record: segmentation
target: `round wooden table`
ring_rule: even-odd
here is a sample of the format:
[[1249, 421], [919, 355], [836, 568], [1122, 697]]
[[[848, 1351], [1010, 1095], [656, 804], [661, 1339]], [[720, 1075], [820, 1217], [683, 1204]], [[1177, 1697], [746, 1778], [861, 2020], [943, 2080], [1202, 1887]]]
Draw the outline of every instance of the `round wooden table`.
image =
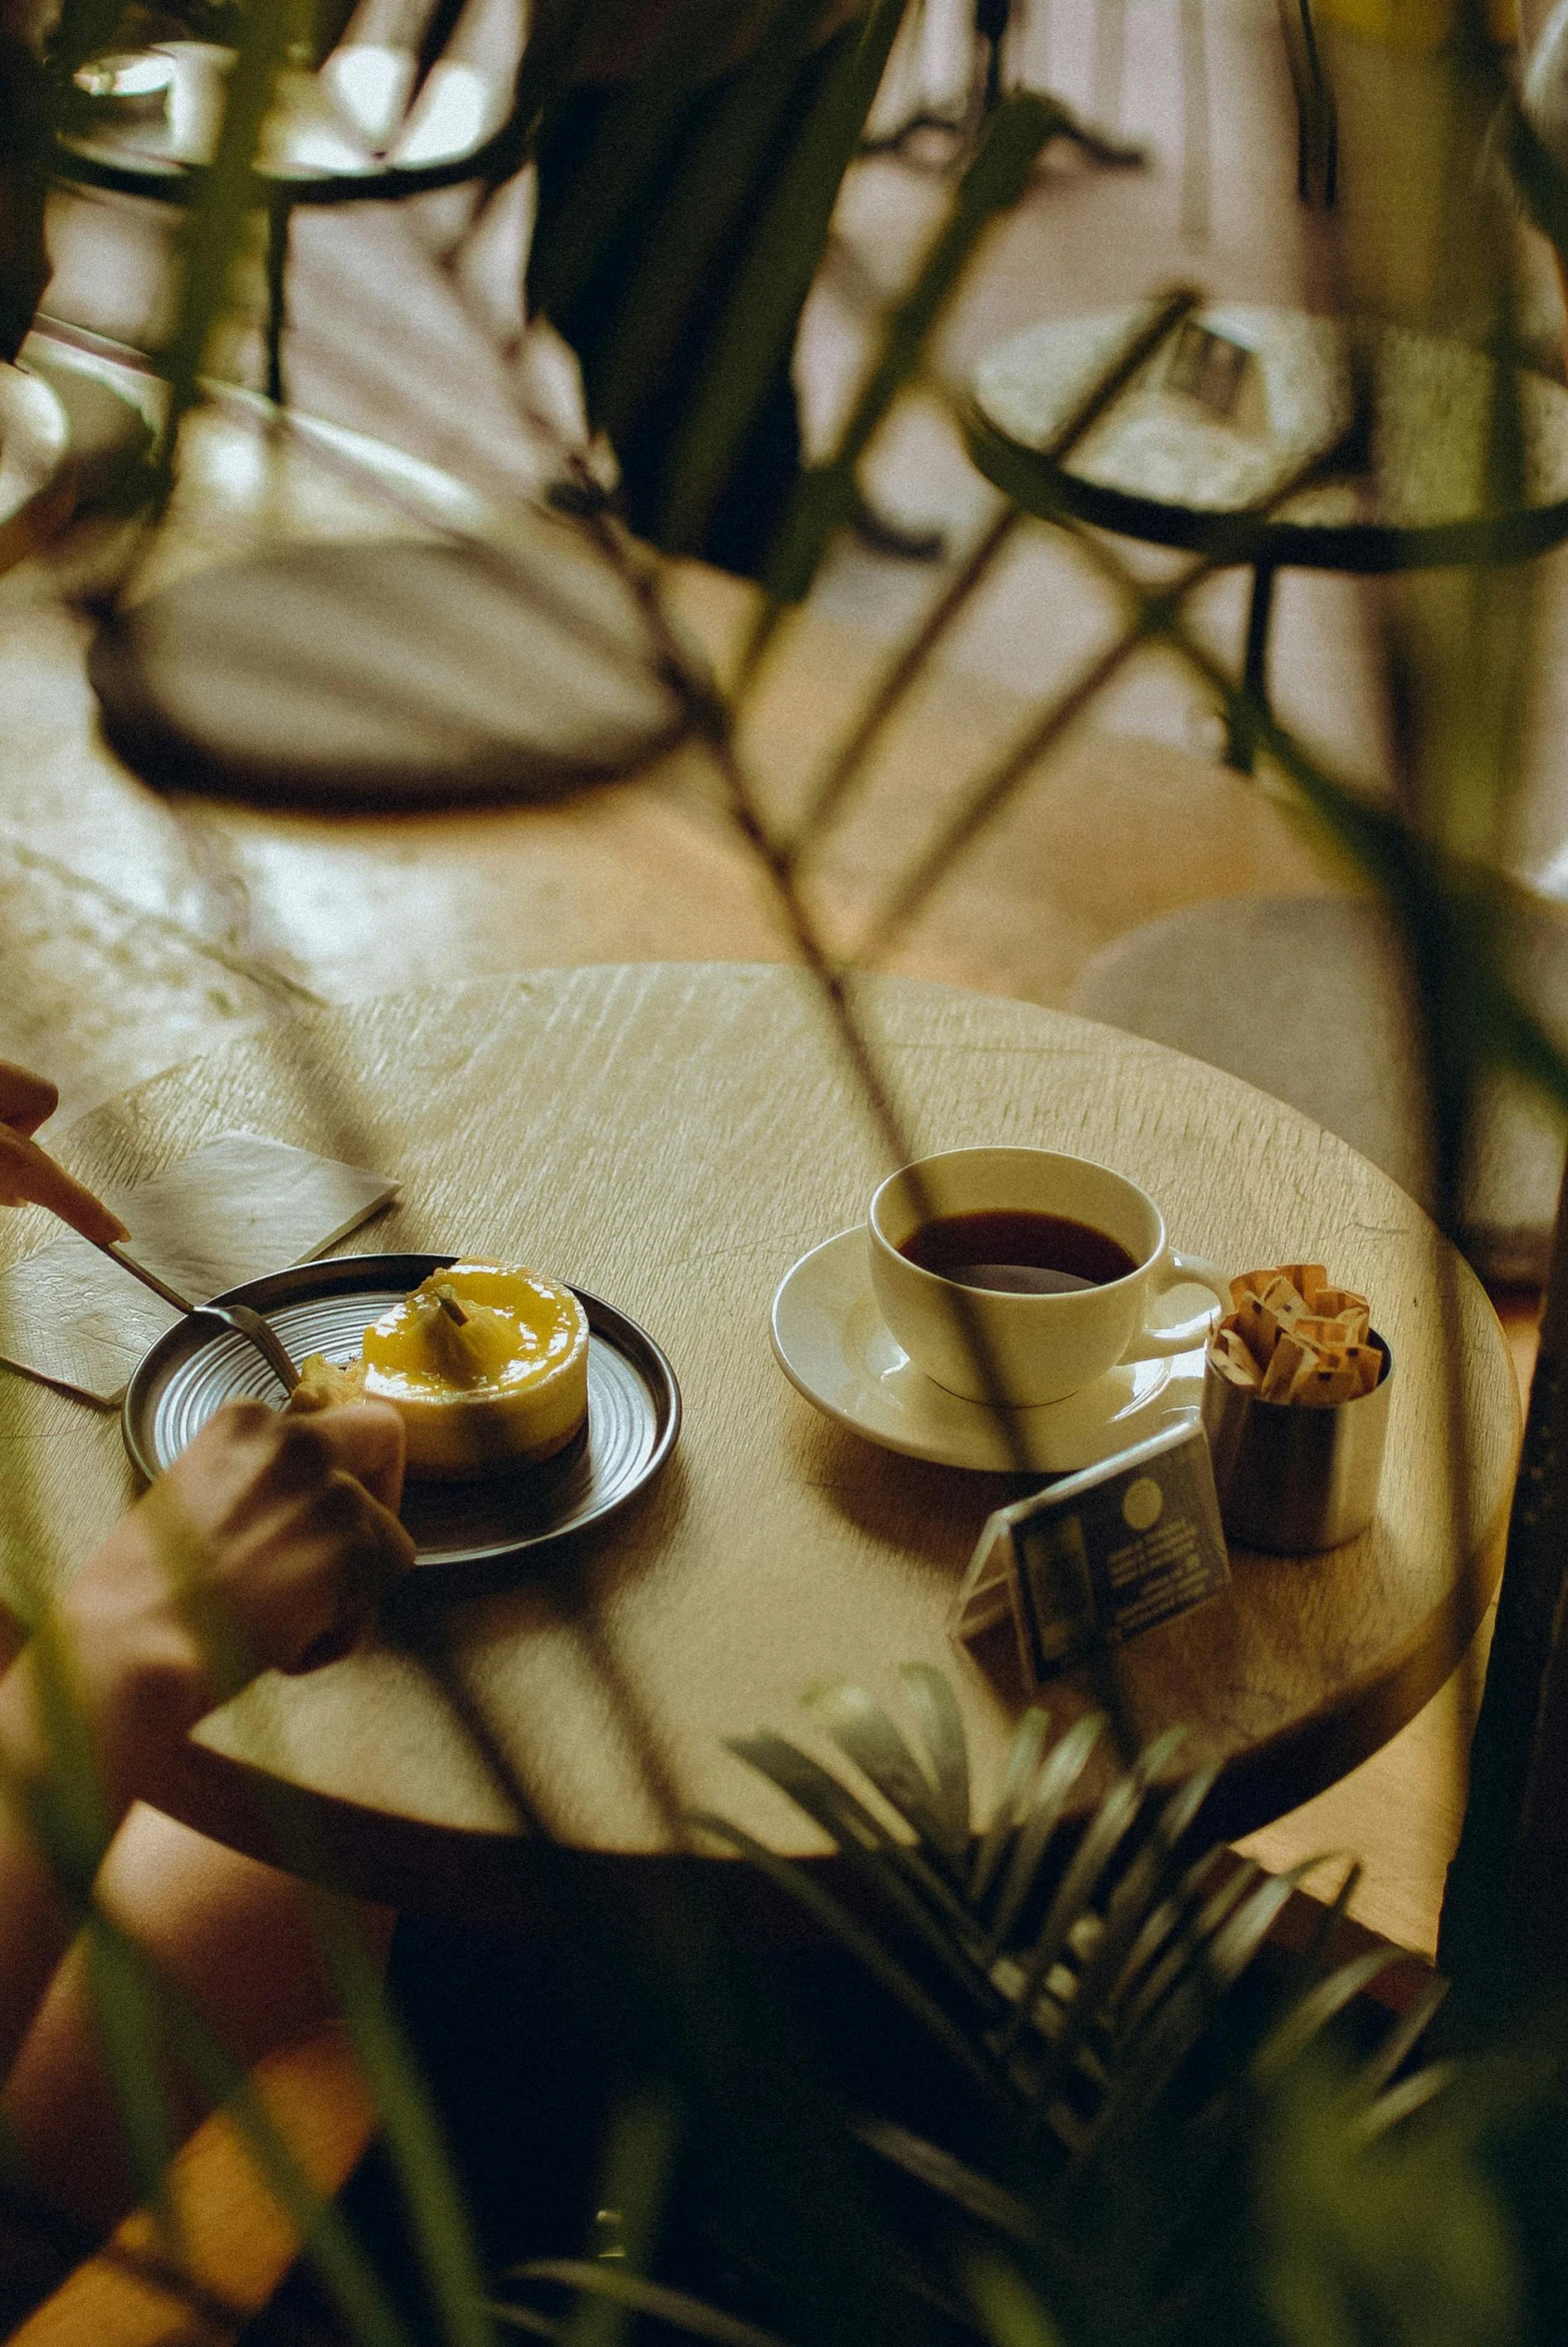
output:
[[[1517, 561], [1546, 552], [1568, 538], [1568, 390], [1532, 370], [1515, 371], [1523, 493], [1515, 509], [1500, 513], [1488, 506], [1486, 450], [1496, 386], [1496, 362], [1465, 344], [1392, 325], [1361, 324], [1253, 305], [1215, 304], [1197, 313], [1196, 324], [1250, 355], [1232, 413], [1218, 412], [1180, 389], [1180, 346], [1172, 337], [1059, 465], [1042, 453], [1080, 399], [1126, 347], [1142, 314], [1137, 306], [1044, 322], [988, 350], [975, 369], [968, 446], [977, 466], [1024, 509], [1057, 520], [1064, 513], [1092, 526], [1254, 570], [1244, 658], [1244, 683], [1263, 700], [1274, 575], [1283, 566], [1373, 575], [1411, 569]], [[1366, 356], [1367, 414], [1358, 419], [1349, 352], [1358, 333]], [[1272, 492], [1318, 458], [1315, 476], [1273, 505]], [[1232, 764], [1249, 766], [1251, 746], [1232, 740]]]
[[[936, 1661], [956, 1685], [974, 1752], [976, 1817], [985, 1814], [1021, 1694], [1005, 1672], [948, 1643], [946, 1612], [984, 1516], [1014, 1485], [889, 1454], [821, 1417], [784, 1380], [769, 1350], [769, 1303], [781, 1275], [808, 1246], [858, 1219], [883, 1162], [818, 1002], [798, 971], [758, 965], [643, 965], [516, 976], [311, 1014], [158, 1079], [71, 1129], [62, 1155], [89, 1178], [135, 1181], [239, 1125], [401, 1175], [402, 1203], [355, 1238], [361, 1248], [475, 1248], [528, 1258], [620, 1304], [666, 1345], [683, 1383], [687, 1412], [678, 1452], [641, 1511], [590, 1554], [439, 1613], [448, 1666], [522, 1783], [542, 1833], [522, 1827], [418, 1656], [384, 1642], [304, 1679], [266, 1678], [201, 1726], [170, 1805], [202, 1828], [384, 1900], [493, 1915], [513, 1893], [547, 1900], [551, 1867], [666, 1860], [681, 1847], [681, 1809], [719, 1809], [786, 1850], [817, 1847], [797, 1813], [725, 1749], [725, 1739], [766, 1723], [812, 1742], [798, 1696], [814, 1679], [843, 1675], [895, 1703], [899, 1662]], [[889, 979], [859, 988], [863, 1014], [919, 1150], [989, 1141], [1066, 1148], [1117, 1165], [1161, 1199], [1174, 1242], [1233, 1267], [1313, 1257], [1370, 1294], [1398, 1367], [1380, 1515], [1371, 1533], [1316, 1561], [1237, 1556], [1228, 1594], [1131, 1642], [1115, 1662], [1137, 1736], [1186, 1721], [1192, 1756], [1227, 1762], [1214, 1821], [1232, 1835], [1288, 1810], [1362, 1759], [1414, 1713], [1455, 1664], [1499, 1569], [1519, 1410], [1504, 1338], [1478, 1282], [1411, 1201], [1349, 1148], [1237, 1080], [1134, 1039], [1025, 1004]], [[89, 1551], [133, 1491], [115, 1419], [14, 1373], [0, 1372], [0, 1455], [6, 1462], [5, 1570], [18, 1573], [29, 1538], [58, 1574]], [[1058, 1728], [1088, 1705], [1086, 1685], [1066, 1677], [1045, 1692]], [[14, 1216], [0, 1230], [5, 1261], [43, 1237], [41, 1217]]]

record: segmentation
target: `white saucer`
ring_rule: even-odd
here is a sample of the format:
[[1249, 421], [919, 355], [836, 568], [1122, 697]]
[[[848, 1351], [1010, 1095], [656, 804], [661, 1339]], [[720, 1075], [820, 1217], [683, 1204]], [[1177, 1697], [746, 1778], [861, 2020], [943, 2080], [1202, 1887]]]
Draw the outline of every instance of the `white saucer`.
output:
[[1060, 1401], [1008, 1413], [1014, 1441], [1004, 1435], [1002, 1413], [950, 1393], [918, 1371], [888, 1330], [872, 1297], [863, 1224], [826, 1239], [793, 1265], [775, 1294], [772, 1313], [773, 1345], [781, 1367], [799, 1392], [829, 1417], [884, 1447], [942, 1464], [987, 1470], [1075, 1471], [1164, 1428], [1178, 1412], [1200, 1407], [1205, 1349], [1115, 1366], [1089, 1386]]

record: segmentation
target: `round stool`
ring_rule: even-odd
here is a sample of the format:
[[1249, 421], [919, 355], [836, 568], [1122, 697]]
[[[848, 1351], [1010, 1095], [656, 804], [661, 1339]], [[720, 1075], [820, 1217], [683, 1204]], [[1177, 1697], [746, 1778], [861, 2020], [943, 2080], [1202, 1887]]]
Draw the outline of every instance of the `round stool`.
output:
[[[1085, 965], [1069, 999], [1073, 1012], [1205, 1061], [1283, 1100], [1347, 1142], [1425, 1205], [1435, 1203], [1430, 1138], [1419, 1073], [1422, 1063], [1411, 993], [1394, 931], [1374, 899], [1316, 896], [1226, 899], [1189, 907], [1119, 938]], [[1484, 1087], [1461, 1202], [1460, 1242], [1483, 1275], [1501, 1284], [1544, 1282], [1564, 1156], [1562, 1128], [1517, 1079], [1505, 1078]], [[1568, 921], [1545, 903], [1523, 912], [1517, 926], [1514, 976], [1549, 1028], [1568, 1032]]]

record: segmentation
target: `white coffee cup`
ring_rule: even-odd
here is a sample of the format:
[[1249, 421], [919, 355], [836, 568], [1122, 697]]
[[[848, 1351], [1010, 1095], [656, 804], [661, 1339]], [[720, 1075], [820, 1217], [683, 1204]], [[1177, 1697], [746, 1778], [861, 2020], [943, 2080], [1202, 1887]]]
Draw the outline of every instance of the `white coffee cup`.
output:
[[[1174, 1325], [1150, 1325], [1150, 1306], [1157, 1295], [1185, 1281], [1203, 1284], [1226, 1310], [1230, 1301], [1224, 1276], [1212, 1262], [1170, 1248], [1162, 1215], [1151, 1197], [1127, 1177], [1088, 1160], [1026, 1147], [954, 1150], [919, 1161], [884, 1179], [871, 1199], [868, 1220], [870, 1267], [875, 1299], [893, 1336], [923, 1373], [956, 1395], [1022, 1407], [1063, 1399], [1119, 1363], [1173, 1354], [1204, 1342], [1214, 1307]], [[1068, 1217], [1107, 1235], [1130, 1255], [1134, 1269], [1107, 1282], [1062, 1292], [1022, 1293], [959, 1284], [898, 1251], [928, 1219], [993, 1210], [1030, 1210]], [[990, 1385], [976, 1353], [976, 1338], [989, 1358]]]

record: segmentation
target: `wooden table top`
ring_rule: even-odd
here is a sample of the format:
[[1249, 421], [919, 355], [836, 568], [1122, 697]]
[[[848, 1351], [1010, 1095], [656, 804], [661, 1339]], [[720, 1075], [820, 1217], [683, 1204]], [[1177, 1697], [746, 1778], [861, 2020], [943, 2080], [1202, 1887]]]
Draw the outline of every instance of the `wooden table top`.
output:
[[[1046, 321], [990, 349], [974, 371], [970, 451], [981, 470], [1027, 510], [1055, 514], [1063, 503], [1083, 521], [1154, 543], [1211, 552], [1218, 559], [1370, 573], [1536, 555], [1568, 538], [1568, 391], [1532, 370], [1516, 370], [1525, 491], [1518, 511], [1500, 519], [1487, 509], [1485, 452], [1496, 379], [1495, 363], [1468, 345], [1392, 325], [1366, 326], [1372, 416], [1355, 461], [1332, 454], [1355, 425], [1346, 322], [1285, 309], [1215, 303], [1197, 314], [1200, 323], [1253, 353], [1253, 375], [1233, 416], [1221, 416], [1168, 386], [1169, 352], [1162, 348], [1058, 468], [1041, 453], [1072, 408], [1132, 337], [1139, 306]], [[1245, 512], [1316, 457], [1322, 472], [1263, 517]]]
[[[571, 1850], [654, 1856], [677, 1844], [677, 1809], [718, 1808], [785, 1849], [815, 1846], [791, 1809], [723, 1748], [725, 1738], [767, 1723], [811, 1742], [797, 1697], [815, 1678], [844, 1675], [893, 1700], [902, 1660], [937, 1661], [956, 1684], [976, 1759], [976, 1815], [989, 1803], [1019, 1691], [947, 1642], [944, 1615], [979, 1526], [1007, 1481], [893, 1457], [821, 1417], [784, 1382], [770, 1353], [767, 1310], [778, 1279], [808, 1246], [859, 1218], [882, 1162], [819, 1007], [800, 973], [765, 966], [633, 965], [520, 975], [308, 1014], [157, 1079], [73, 1127], [61, 1154], [89, 1178], [146, 1178], [224, 1128], [246, 1126], [399, 1174], [403, 1201], [355, 1241], [366, 1249], [470, 1247], [526, 1257], [619, 1303], [664, 1342], [683, 1381], [687, 1414], [677, 1455], [641, 1512], [585, 1558], [444, 1614], [450, 1658], [550, 1834]], [[1517, 1390], [1499, 1326], [1479, 1284], [1407, 1197], [1347, 1147], [1234, 1079], [1139, 1041], [1038, 1008], [910, 981], [864, 981], [864, 1013], [920, 1150], [994, 1140], [1075, 1150], [1119, 1166], [1161, 1200], [1174, 1242], [1233, 1266], [1312, 1256], [1370, 1294], [1398, 1365], [1380, 1519], [1362, 1540], [1315, 1562], [1240, 1557], [1229, 1594], [1124, 1648], [1117, 1667], [1138, 1735], [1187, 1721], [1194, 1755], [1227, 1760], [1225, 1827], [1235, 1833], [1288, 1809], [1354, 1765], [1412, 1715], [1451, 1669], [1496, 1580], [1517, 1432]], [[441, 1696], [410, 1655], [378, 1645], [305, 1679], [267, 1678], [201, 1728], [177, 1804], [192, 1823], [403, 1904], [472, 1904], [518, 1878], [518, 1823]], [[57, 1575], [88, 1553], [132, 1493], [117, 1422], [52, 1389], [0, 1372], [0, 1456], [8, 1460], [4, 1568], [15, 1573], [29, 1532]], [[42, 1217], [16, 1215], [0, 1231], [0, 1261], [43, 1238]], [[1087, 1706], [1085, 1687], [1066, 1678], [1046, 1697], [1058, 1726]], [[1445, 1317], [1459, 1378], [1452, 1402], [1441, 1362]], [[1453, 1427], [1463, 1426], [1468, 1471], [1455, 1490]]]

